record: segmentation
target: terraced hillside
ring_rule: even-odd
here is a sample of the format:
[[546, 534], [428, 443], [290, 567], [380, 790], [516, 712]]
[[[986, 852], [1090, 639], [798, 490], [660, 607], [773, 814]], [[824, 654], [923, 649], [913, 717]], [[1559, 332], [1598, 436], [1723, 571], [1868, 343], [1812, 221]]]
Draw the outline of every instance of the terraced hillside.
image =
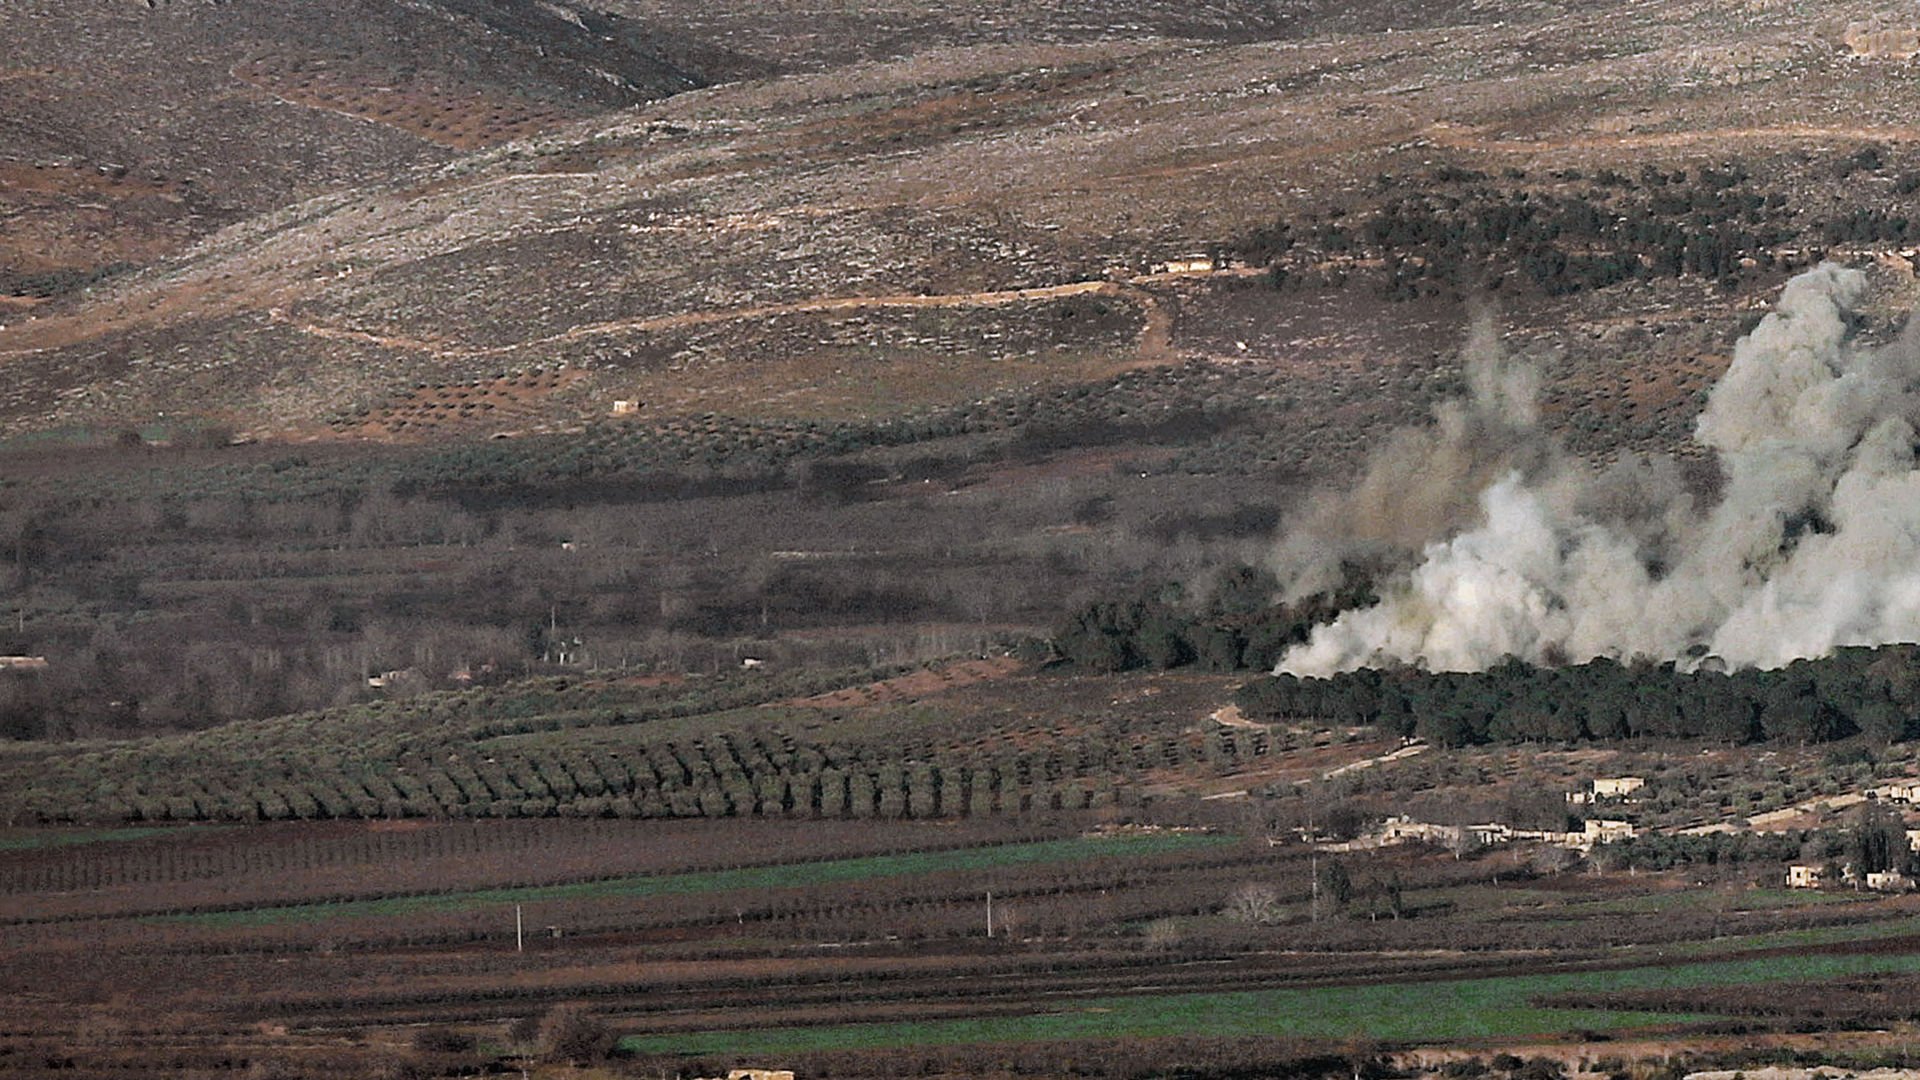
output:
[[[1920, 930], [1913, 896], [1780, 889], [1781, 863], [1801, 851], [1842, 851], [1858, 819], [1837, 813], [1774, 837], [1672, 832], [1676, 823], [1745, 809], [1752, 760], [1730, 749], [1648, 740], [1578, 750], [1442, 749], [1410, 756], [1339, 730], [1220, 722], [1204, 712], [1230, 685], [1217, 676], [1036, 674], [979, 661], [909, 671], [660, 682], [551, 680], [164, 738], [0, 753], [0, 922], [20, 963], [6, 966], [0, 1065], [11, 1076], [103, 1077], [183, 1069], [202, 1076], [459, 1075], [483, 1068], [575, 1077], [530, 1018], [581, 1008], [620, 1040], [615, 1075], [719, 1071], [774, 1060], [813, 1074], [971, 1076], [1327, 1074], [1483, 1054], [1507, 1075], [1522, 1052], [1592, 1073], [1689, 1049], [1865, 1054], [1902, 1063]], [[1580, 857], [1536, 844], [1370, 846], [1340, 839], [1386, 814], [1566, 814], [1560, 788], [1605, 770], [1644, 773], [1646, 798], [1627, 808], [1651, 833]], [[1911, 773], [1911, 744], [1843, 759], [1791, 748], [1773, 756], [1779, 781], [1833, 790]], [[102, 824], [24, 824], [64, 813]]]

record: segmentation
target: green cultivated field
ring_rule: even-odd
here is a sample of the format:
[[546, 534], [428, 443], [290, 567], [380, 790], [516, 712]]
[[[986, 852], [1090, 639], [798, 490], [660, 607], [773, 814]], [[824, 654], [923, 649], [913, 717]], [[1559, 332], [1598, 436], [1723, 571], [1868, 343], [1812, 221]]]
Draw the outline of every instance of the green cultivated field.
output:
[[428, 911], [455, 910], [499, 904], [612, 897], [638, 897], [827, 885], [875, 879], [1081, 861], [1110, 857], [1135, 857], [1232, 844], [1240, 838], [1225, 835], [1172, 832], [1113, 837], [1088, 837], [942, 851], [908, 853], [682, 874], [637, 876], [559, 885], [408, 896], [373, 900], [291, 905], [155, 917], [150, 921], [222, 926], [241, 926], [340, 918], [392, 916]]
[[641, 1053], [742, 1054], [1073, 1039], [1182, 1036], [1221, 1037], [1256, 1036], [1335, 1039], [1363, 1037], [1397, 1042], [1545, 1035], [1574, 1030], [1613, 1030], [1702, 1022], [1711, 1016], [1541, 1006], [1533, 1002], [1549, 994], [1737, 985], [1830, 978], [1862, 974], [1920, 971], [1920, 956], [1825, 955], [1475, 979], [1092, 999], [1070, 1012], [972, 1020], [896, 1023], [629, 1037], [622, 1045]]
[[[1920, 934], [1920, 919], [1910, 916], [1887, 921], [1877, 921], [1858, 924], [1778, 931], [1721, 938], [1705, 941], [1652, 946], [1666, 954], [1679, 956], [1724, 954], [1762, 949], [1789, 948], [1810, 948], [1824, 945], [1892, 938]], [[1622, 952], [1646, 951], [1650, 946], [1623, 946]]]
[[[1625, 898], [1565, 904], [1562, 909], [1565, 913], [1582, 916], [1615, 913], [1700, 911], [1728, 901], [1725, 893], [1707, 889], [1694, 889], [1650, 894]], [[1859, 894], [1829, 893], [1771, 888], [1741, 889], [1737, 897], [1738, 910], [1749, 911], [1854, 902], [1861, 900]]]

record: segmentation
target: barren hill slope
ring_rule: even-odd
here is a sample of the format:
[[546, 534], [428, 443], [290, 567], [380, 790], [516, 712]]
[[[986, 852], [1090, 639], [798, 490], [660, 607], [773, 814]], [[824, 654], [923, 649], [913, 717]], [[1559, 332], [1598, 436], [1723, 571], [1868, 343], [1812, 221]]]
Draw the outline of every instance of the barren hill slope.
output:
[[7, 41], [0, 77], [8, 105], [0, 114], [0, 208], [9, 222], [0, 239], [0, 294], [56, 295], [109, 268], [170, 253], [218, 224], [279, 206], [338, 184], [373, 180], [407, 166], [448, 160], [459, 151], [546, 129], [570, 119], [684, 90], [702, 81], [665, 58], [666, 44], [629, 19], [562, 4], [529, 4], [500, 0], [362, 0], [316, 5], [244, 0], [21, 0], [0, 6], [0, 37]]
[[533, 135], [575, 119], [705, 84], [836, 67], [949, 46], [988, 42], [1111, 40], [1155, 35], [1248, 41], [1301, 32], [1304, 12], [1261, 0], [1235, 0], [1192, 7], [1155, 0], [1101, 6], [1096, 16], [1070, 5], [944, 5], [926, 9], [850, 3], [819, 10], [788, 5], [641, 2], [594, 5], [526, 0], [358, 0], [322, 6], [251, 0], [22, 0], [0, 9], [0, 33], [9, 44], [0, 76], [10, 106], [0, 117], [0, 203], [10, 224], [0, 245], [0, 296], [20, 307], [169, 253], [218, 225], [344, 184], [373, 180], [405, 166], [449, 160], [453, 153]]
[[[843, 18], [875, 33], [857, 48], [823, 32], [779, 60], [764, 29], [835, 24], [791, 11], [757, 22], [743, 6], [658, 2], [617, 8], [735, 64], [802, 73], [726, 84], [458, 154], [439, 146], [391, 152], [392, 125], [368, 126], [365, 156], [411, 166], [246, 219], [176, 259], [41, 310], [0, 332], [0, 419], [9, 429], [141, 423], [160, 413], [205, 412], [264, 434], [316, 434], [363, 409], [373, 416], [422, 384], [456, 384], [484, 393], [537, 368], [566, 374], [542, 384], [540, 422], [566, 425], [633, 399], [658, 415], [705, 411], [790, 415], [867, 414], [1023, 386], [1088, 380], [1137, 364], [1192, 358], [1303, 366], [1425, 363], [1458, 327], [1457, 291], [1428, 294], [1440, 307], [1392, 304], [1374, 278], [1404, 265], [1374, 221], [1386, 202], [1429, 188], [1445, 199], [1639, 199], [1642, 170], [1685, 177], [1733, 167], [1767, 226], [1732, 253], [1755, 266], [1717, 289], [1691, 267], [1671, 280], [1614, 285], [1606, 300], [1520, 290], [1503, 307], [1516, 333], [1575, 350], [1617, 318], [1715, 329], [1671, 336], [1623, 361], [1712, 363], [1713, 339], [1770, 285], [1778, 246], [1783, 268], [1849, 213], [1898, 204], [1901, 175], [1916, 168], [1915, 85], [1899, 62], [1854, 57], [1844, 42], [1847, 23], [1897, 18], [1891, 5], [1647, 0], [1630, 5], [1480, 3], [1441, 10], [1449, 25], [1392, 25], [1390, 10], [1259, 4], [1241, 10], [1142, 5], [1138, 17], [1094, 26], [1045, 4], [1003, 15], [983, 4], [890, 23], [877, 6], [849, 5]], [[1260, 256], [1245, 271], [1152, 273], [1171, 256], [1236, 248], [1279, 219], [1314, 239], [1285, 256], [1340, 294], [1259, 291]], [[1562, 243], [1526, 257], [1655, 256]], [[1719, 225], [1682, 206], [1654, 223], [1713, 234]], [[484, 434], [499, 423], [414, 427], [414, 432]], [[615, 98], [670, 88], [630, 82]], [[1685, 405], [1683, 384], [1656, 402]], [[1596, 190], [1593, 173], [1629, 181]], [[1865, 149], [1872, 167], [1844, 167]], [[1484, 178], [1469, 192], [1450, 177]]]

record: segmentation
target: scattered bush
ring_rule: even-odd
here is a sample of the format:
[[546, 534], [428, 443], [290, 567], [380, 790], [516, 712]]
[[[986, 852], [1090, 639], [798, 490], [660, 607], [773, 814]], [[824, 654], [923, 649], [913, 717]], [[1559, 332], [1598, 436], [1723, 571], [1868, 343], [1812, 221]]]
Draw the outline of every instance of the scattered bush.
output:
[[552, 1008], [540, 1023], [537, 1043], [542, 1057], [550, 1061], [580, 1065], [597, 1063], [611, 1056], [618, 1042], [618, 1036], [605, 1022], [578, 1005], [564, 1004]]

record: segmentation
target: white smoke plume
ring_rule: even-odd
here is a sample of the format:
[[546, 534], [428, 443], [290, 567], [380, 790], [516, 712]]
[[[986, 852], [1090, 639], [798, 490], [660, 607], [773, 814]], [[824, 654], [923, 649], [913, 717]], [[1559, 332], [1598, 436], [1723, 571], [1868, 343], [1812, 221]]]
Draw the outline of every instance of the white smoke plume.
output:
[[1517, 469], [1531, 478], [1556, 470], [1562, 454], [1537, 427], [1538, 372], [1503, 353], [1490, 314], [1476, 311], [1463, 355], [1468, 394], [1437, 405], [1432, 426], [1396, 430], [1371, 457], [1366, 474], [1350, 491], [1321, 493], [1308, 507], [1304, 523], [1287, 534], [1275, 561], [1290, 600], [1332, 589], [1341, 582], [1343, 560], [1371, 561], [1386, 553], [1412, 551], [1471, 526], [1477, 514], [1476, 496], [1502, 475]]
[[[1502, 468], [1475, 488], [1474, 512], [1461, 531], [1425, 544], [1417, 566], [1382, 585], [1379, 605], [1347, 613], [1283, 656], [1277, 670], [1309, 676], [1390, 663], [1422, 664], [1434, 670], [1479, 670], [1510, 656], [1536, 663], [1575, 663], [1602, 656], [1684, 660], [1710, 653], [1735, 666], [1774, 667], [1843, 646], [1920, 640], [1920, 471], [1915, 461], [1916, 418], [1920, 418], [1920, 337], [1912, 330], [1890, 346], [1866, 347], [1850, 340], [1854, 310], [1867, 286], [1863, 273], [1827, 264], [1790, 280], [1775, 308], [1740, 343], [1696, 424], [1695, 440], [1716, 455], [1725, 483], [1717, 505], [1697, 511], [1668, 461], [1631, 462], [1599, 474], [1559, 453], [1524, 410], [1487, 382], [1497, 371], [1481, 342], [1469, 349], [1470, 396], [1453, 409], [1472, 417], [1494, 412], [1513, 419], [1498, 451], [1474, 450], [1478, 469], [1443, 467], [1442, 488]], [[1444, 463], [1453, 433], [1487, 431], [1488, 420], [1450, 424], [1443, 415], [1422, 448]], [[1407, 463], [1390, 450], [1360, 487], [1405, 474]], [[1340, 516], [1322, 507], [1308, 528], [1319, 531]]]

